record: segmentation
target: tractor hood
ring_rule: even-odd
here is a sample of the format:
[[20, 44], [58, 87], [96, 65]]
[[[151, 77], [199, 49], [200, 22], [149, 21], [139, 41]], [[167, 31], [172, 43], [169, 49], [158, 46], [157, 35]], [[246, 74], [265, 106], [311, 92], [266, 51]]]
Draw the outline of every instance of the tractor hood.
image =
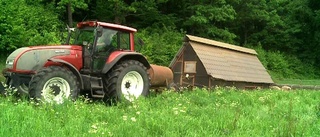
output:
[[61, 56], [69, 56], [73, 55], [74, 56], [79, 56], [76, 54], [81, 54], [82, 48], [81, 46], [73, 45], [59, 45], [55, 46], [38, 46], [24, 47], [17, 49], [8, 56], [6, 62], [6, 69], [15, 71], [19, 71], [24, 72], [22, 71], [28, 72], [37, 70], [37, 69], [42, 67], [50, 58]]

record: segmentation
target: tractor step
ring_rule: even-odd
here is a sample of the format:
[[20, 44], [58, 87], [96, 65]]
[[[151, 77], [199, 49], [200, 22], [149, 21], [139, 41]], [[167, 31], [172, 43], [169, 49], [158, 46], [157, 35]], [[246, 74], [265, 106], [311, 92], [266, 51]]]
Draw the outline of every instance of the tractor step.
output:
[[91, 96], [97, 98], [103, 98], [104, 97], [104, 93], [103, 90], [91, 90]]
[[92, 94], [92, 97], [97, 98], [104, 98], [104, 95], [100, 95]]
[[92, 78], [90, 82], [91, 86], [91, 93], [92, 97], [99, 98], [103, 98], [104, 96], [104, 92], [102, 78]]

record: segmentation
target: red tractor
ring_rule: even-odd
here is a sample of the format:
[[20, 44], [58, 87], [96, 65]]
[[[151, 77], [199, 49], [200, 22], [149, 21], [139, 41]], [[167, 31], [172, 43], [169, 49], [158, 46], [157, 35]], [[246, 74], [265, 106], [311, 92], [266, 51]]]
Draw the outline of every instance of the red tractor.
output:
[[[27, 95], [31, 98], [44, 100], [50, 102], [56, 102], [61, 103], [64, 98], [76, 99], [81, 94], [86, 94], [92, 97], [101, 98], [105, 100], [115, 99], [118, 100], [124, 99], [130, 101], [141, 96], [145, 96], [149, 94], [150, 86], [166, 86], [173, 78], [173, 74], [169, 68], [155, 65], [150, 65], [146, 59], [142, 54], [135, 52], [134, 34], [137, 30], [133, 28], [115, 24], [93, 21], [77, 23], [74, 41], [65, 45], [51, 46], [41, 46], [23, 47], [16, 50], [9, 55], [6, 61], [6, 68], [2, 71], [6, 79], [5, 84], [16, 89], [19, 94]], [[68, 37], [70, 38], [70, 32]]]

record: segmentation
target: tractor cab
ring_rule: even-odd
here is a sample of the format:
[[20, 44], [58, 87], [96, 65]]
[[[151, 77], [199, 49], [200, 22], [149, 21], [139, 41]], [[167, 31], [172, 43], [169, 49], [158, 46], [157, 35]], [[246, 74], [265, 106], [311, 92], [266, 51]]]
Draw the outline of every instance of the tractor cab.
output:
[[120, 25], [98, 22], [91, 21], [89, 22], [82, 22], [77, 24], [77, 29], [75, 37], [72, 44], [77, 45], [83, 45], [83, 59], [84, 69], [91, 73], [95, 72], [99, 73], [103, 68], [106, 63], [106, 61], [110, 56], [112, 52], [119, 51], [134, 51], [134, 44], [133, 33], [136, 32], [136, 29]]

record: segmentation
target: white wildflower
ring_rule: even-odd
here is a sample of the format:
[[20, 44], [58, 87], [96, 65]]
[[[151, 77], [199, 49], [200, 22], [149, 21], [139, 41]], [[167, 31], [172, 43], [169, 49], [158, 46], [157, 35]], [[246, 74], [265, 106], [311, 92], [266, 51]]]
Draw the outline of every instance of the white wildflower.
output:
[[174, 111], [174, 113], [176, 116], [179, 112], [178, 111]]
[[229, 105], [232, 107], [235, 107], [239, 104], [237, 102], [233, 102]]
[[137, 121], [135, 117], [131, 117], [131, 121], [136, 122]]
[[187, 111], [183, 110], [180, 110], [180, 112], [185, 113]]
[[123, 116], [123, 120], [127, 121], [125, 120], [127, 120], [127, 116]]
[[93, 124], [91, 127], [91, 128], [96, 129], [98, 128], [96, 124]]
[[259, 97], [259, 101], [260, 101], [264, 103], [265, 102], [265, 98], [263, 97]]

